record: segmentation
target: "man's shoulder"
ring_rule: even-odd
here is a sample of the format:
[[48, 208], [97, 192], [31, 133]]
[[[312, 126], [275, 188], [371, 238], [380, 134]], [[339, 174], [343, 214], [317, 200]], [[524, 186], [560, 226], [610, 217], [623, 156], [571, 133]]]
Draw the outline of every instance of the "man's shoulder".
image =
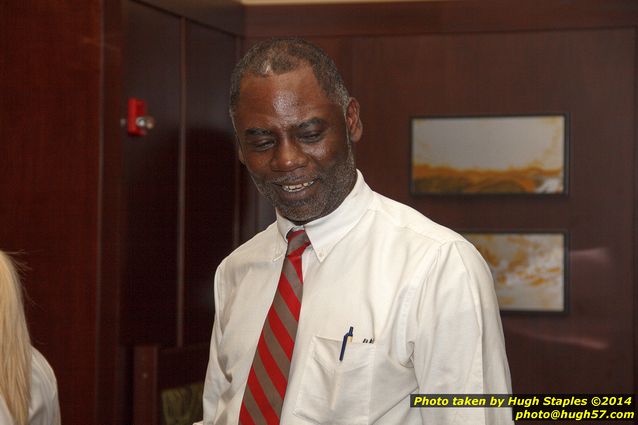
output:
[[277, 227], [275, 222], [262, 231], [258, 233], [235, 249], [224, 259], [222, 263], [236, 265], [249, 261], [253, 262], [268, 261], [272, 260], [273, 254], [276, 247], [278, 232]]
[[[370, 208], [374, 213], [374, 226], [378, 229], [380, 225], [385, 230], [380, 233], [383, 240], [378, 242], [393, 250], [395, 259], [405, 254], [406, 258], [417, 258], [421, 260], [438, 258], [455, 258], [461, 261], [462, 266], [484, 271], [488, 269], [481, 255], [472, 244], [461, 235], [453, 230], [435, 222], [410, 206], [401, 203], [379, 194], [375, 194], [375, 199]], [[432, 264], [428, 261], [423, 261], [422, 264]]]
[[407, 205], [374, 192], [375, 200], [372, 204], [370, 209], [374, 211], [376, 218], [387, 226], [391, 226], [409, 233], [414, 237], [423, 239], [430, 242], [438, 245], [450, 242], [465, 241], [463, 237], [449, 228], [437, 223], [415, 209]]

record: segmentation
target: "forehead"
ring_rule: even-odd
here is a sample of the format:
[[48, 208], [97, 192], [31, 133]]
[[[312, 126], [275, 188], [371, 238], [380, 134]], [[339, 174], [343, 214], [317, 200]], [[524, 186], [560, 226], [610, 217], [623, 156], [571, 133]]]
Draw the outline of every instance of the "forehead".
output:
[[304, 66], [295, 70], [278, 75], [272, 74], [266, 76], [246, 75], [242, 80], [240, 86], [240, 94], [236, 112], [237, 118], [243, 120], [255, 118], [262, 116], [276, 116], [280, 118], [294, 118], [314, 111], [336, 106], [328, 98], [320, 86], [310, 66]]

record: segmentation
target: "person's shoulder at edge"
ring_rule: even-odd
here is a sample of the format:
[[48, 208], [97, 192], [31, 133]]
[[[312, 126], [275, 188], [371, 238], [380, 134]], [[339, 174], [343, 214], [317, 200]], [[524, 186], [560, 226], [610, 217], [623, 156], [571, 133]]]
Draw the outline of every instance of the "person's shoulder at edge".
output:
[[34, 346], [32, 349], [32, 374], [37, 381], [42, 385], [47, 392], [49, 394], [57, 396], [57, 381], [54, 372], [52, 368], [46, 359]]
[[32, 349], [32, 373], [31, 400], [29, 412], [30, 422], [35, 424], [60, 425], [60, 412], [58, 396], [57, 381], [54, 372], [52, 368], [46, 359], [34, 346]]

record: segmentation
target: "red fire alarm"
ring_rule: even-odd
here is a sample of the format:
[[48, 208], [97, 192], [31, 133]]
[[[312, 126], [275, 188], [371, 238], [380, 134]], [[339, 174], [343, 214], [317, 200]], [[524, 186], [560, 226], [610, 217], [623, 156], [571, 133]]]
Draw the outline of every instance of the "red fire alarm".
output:
[[128, 103], [128, 111], [127, 130], [129, 135], [134, 136], [145, 136], [148, 130], [154, 129], [155, 124], [155, 119], [147, 114], [147, 106], [145, 100], [134, 98], [129, 98]]

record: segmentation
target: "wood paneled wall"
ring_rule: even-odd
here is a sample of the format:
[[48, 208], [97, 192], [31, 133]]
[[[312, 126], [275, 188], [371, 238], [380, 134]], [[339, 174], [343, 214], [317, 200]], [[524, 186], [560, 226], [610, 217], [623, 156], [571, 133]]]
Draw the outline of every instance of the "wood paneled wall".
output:
[[[34, 345], [43, 352], [53, 366], [58, 379], [63, 424], [70, 425], [129, 423], [131, 406], [130, 345], [146, 341], [177, 345], [209, 340], [213, 312], [211, 282], [215, 265], [237, 240], [234, 152], [225, 103], [229, 68], [235, 63], [237, 38], [243, 31], [242, 7], [229, 0], [186, 2], [163, 1], [130, 4], [155, 11], [161, 17], [149, 24], [142, 19], [134, 23], [124, 0], [73, 2], [31, 0], [26, 2], [0, 2], [0, 189], [0, 249], [20, 253], [17, 258], [25, 264], [24, 282], [28, 295], [27, 312]], [[119, 120], [126, 115], [126, 97], [134, 95], [132, 87], [150, 92], [159, 126], [149, 139], [128, 140]], [[144, 47], [147, 51], [133, 52], [142, 75], [125, 72], [125, 57], [139, 44], [128, 42], [146, 28], [154, 37]], [[154, 63], [147, 62], [150, 51], [160, 58]], [[149, 69], [154, 80], [142, 74]]]
[[123, 101], [131, 97], [146, 100], [149, 113], [156, 121], [155, 127], [143, 137], [130, 137], [123, 132], [122, 179], [122, 266], [120, 342], [124, 359], [120, 366], [124, 375], [123, 392], [131, 389], [130, 365], [133, 346], [141, 344], [160, 344], [164, 347], [181, 347], [209, 341], [214, 313], [212, 282], [217, 265], [233, 248], [237, 239], [238, 167], [231, 124], [226, 105], [229, 87], [229, 76], [236, 59], [237, 42], [235, 37], [175, 13], [177, 9], [164, 10], [162, 1], [142, 3], [130, 1], [125, 4], [126, 24], [124, 56]]
[[95, 403], [85, 401], [96, 399], [96, 372], [99, 368], [97, 346], [101, 318], [98, 311], [100, 269], [99, 265], [100, 159], [101, 58], [100, 1], [89, 0], [77, 7], [65, 2], [3, 2], [0, 8], [0, 169], [0, 249], [21, 253], [16, 257], [26, 265], [23, 275], [27, 295], [27, 312], [33, 343], [50, 361], [59, 378], [59, 393], [65, 424], [95, 422]]
[[130, 137], [122, 130], [123, 146], [122, 207], [123, 215], [122, 244], [125, 261], [122, 291], [122, 341], [127, 345], [158, 342], [167, 345], [176, 345], [177, 324], [178, 232], [179, 198], [181, 80], [181, 21], [178, 17], [136, 2], [126, 2], [127, 22], [125, 35], [123, 104], [130, 96], [147, 101], [148, 113], [156, 119], [155, 128], [142, 137]]
[[[246, 8], [247, 43], [269, 36], [301, 35], [323, 47], [336, 61], [352, 93], [361, 102], [364, 136], [356, 148], [357, 164], [373, 189], [416, 208], [436, 221], [458, 230], [565, 230], [569, 231], [568, 312], [563, 315], [506, 315], [503, 321], [515, 392], [636, 392], [636, 225], [636, 63], [638, 8], [634, 1], [515, 1], [466, 1], [324, 6], [255, 6]], [[501, 196], [413, 196], [409, 194], [410, 140], [410, 117], [436, 115], [500, 115], [562, 113], [569, 116], [569, 195], [542, 197]]]
[[213, 31], [197, 23], [188, 23], [185, 36], [187, 48], [185, 60], [187, 85], [185, 167], [184, 277], [184, 330], [183, 341], [186, 345], [210, 340], [213, 317], [212, 281], [217, 265], [235, 247], [239, 237], [238, 209], [239, 195], [239, 163], [237, 159], [232, 125], [229, 116], [227, 103], [231, 73], [236, 61], [237, 41], [229, 35]]
[[444, 0], [438, 1], [377, 3], [361, 4], [329, 4], [253, 6], [245, 8], [245, 37], [250, 38], [279, 36], [334, 37], [385, 36], [456, 33], [495, 32], [507, 31], [511, 32], [565, 29], [585, 29], [611, 27], [634, 27], [638, 18], [638, 4], [632, 0], [536, 0], [490, 0], [478, 2], [474, 0]]
[[128, 24], [124, 81], [124, 96], [144, 99], [148, 105], [148, 111], [156, 120], [155, 128], [142, 137], [131, 137], [123, 134], [123, 208], [125, 218], [123, 228], [125, 257], [122, 305], [122, 340], [123, 344], [156, 343], [173, 346], [207, 341], [213, 317], [212, 280], [217, 264], [233, 248], [236, 237], [235, 214], [238, 165], [227, 107], [229, 78], [236, 56], [236, 43], [233, 37], [144, 4], [130, 2], [127, 7]]
[[[393, 198], [410, 205], [442, 224], [458, 230], [531, 231], [547, 229], [569, 231], [570, 244], [568, 313], [564, 316], [504, 316], [504, 326], [515, 391], [521, 392], [630, 392], [633, 388], [633, 356], [632, 325], [634, 303], [633, 244], [631, 232], [634, 211], [632, 178], [634, 170], [633, 29], [487, 34], [434, 35], [385, 38], [360, 38], [353, 40], [355, 93], [362, 104], [365, 139], [358, 146], [359, 165], [373, 188]], [[414, 197], [409, 194], [409, 121], [411, 116], [446, 115], [496, 115], [545, 113], [549, 112], [567, 113], [570, 126], [569, 195], [547, 199], [515, 196], [451, 197]], [[595, 259], [585, 253], [597, 249], [601, 258]]]
[[[249, 237], [260, 224], [263, 205], [256, 205], [249, 178], [238, 172], [225, 110], [228, 75], [234, 63], [237, 40], [246, 35], [246, 45], [255, 39], [276, 35], [303, 35], [319, 43], [336, 59], [353, 94], [362, 102], [364, 138], [357, 150], [358, 164], [373, 188], [420, 210], [450, 227], [465, 229], [566, 229], [570, 231], [570, 312], [563, 316], [507, 316], [504, 321], [515, 391], [636, 391], [636, 358], [636, 207], [638, 180], [635, 142], [638, 3], [631, 0], [461, 0], [381, 5], [239, 7], [229, 0], [202, 2], [148, 1], [132, 6], [150, 8], [160, 26], [146, 48], [159, 50], [161, 58], [151, 68], [166, 83], [148, 89], [159, 125], [149, 140], [128, 140], [120, 126], [126, 98], [151, 81], [129, 77], [123, 65], [132, 48], [126, 38], [141, 27], [129, 27], [131, 15], [122, 0], [88, 1], [72, 5], [57, 1], [0, 2], [0, 220], [0, 249], [22, 252], [19, 258], [28, 265], [23, 279], [30, 298], [28, 313], [34, 344], [48, 357], [58, 376], [63, 419], [65, 425], [126, 423], [130, 409], [130, 344], [159, 341], [170, 346], [208, 340], [212, 313], [210, 287], [213, 268], [237, 240]], [[411, 197], [408, 192], [409, 117], [430, 114], [542, 113], [569, 112], [571, 127], [570, 150], [570, 195], [548, 199], [477, 197]]]

